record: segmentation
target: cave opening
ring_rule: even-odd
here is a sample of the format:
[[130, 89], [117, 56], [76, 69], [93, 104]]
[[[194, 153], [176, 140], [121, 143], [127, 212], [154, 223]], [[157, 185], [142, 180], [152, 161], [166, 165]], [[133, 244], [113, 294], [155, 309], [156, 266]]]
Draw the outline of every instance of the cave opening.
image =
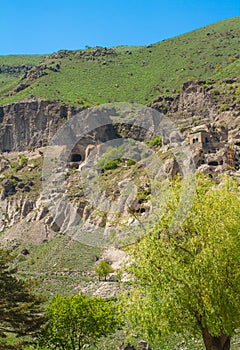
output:
[[80, 154], [74, 153], [76, 154], [72, 154], [71, 157], [71, 162], [81, 162], [82, 160], [82, 156]]
[[217, 161], [211, 161], [207, 164], [210, 166], [218, 166], [219, 165]]

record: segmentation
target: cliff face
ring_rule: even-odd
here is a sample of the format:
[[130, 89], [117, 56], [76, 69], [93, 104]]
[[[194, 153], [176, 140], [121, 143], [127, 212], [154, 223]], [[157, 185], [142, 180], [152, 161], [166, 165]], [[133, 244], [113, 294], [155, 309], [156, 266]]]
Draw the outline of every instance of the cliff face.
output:
[[224, 125], [232, 134], [231, 138], [236, 138], [238, 133], [240, 122], [240, 101], [239, 94], [240, 84], [236, 77], [231, 79], [226, 79], [220, 83], [217, 83], [213, 81], [190, 81], [184, 84], [180, 93], [172, 96], [161, 96], [155, 100], [151, 107], [165, 114], [175, 122], [183, 132], [199, 125], [205, 124]]
[[[32, 100], [0, 107], [0, 149], [3, 153], [0, 157], [0, 172], [2, 192], [0, 202], [0, 231], [12, 227], [10, 240], [15, 236], [16, 224], [29, 222], [20, 229], [24, 234], [21, 239], [25, 239], [36, 232], [36, 222], [42, 229], [38, 235], [43, 241], [47, 237], [52, 237], [53, 232], [64, 232], [69, 226], [73, 226], [81, 222], [85, 231], [89, 230], [93, 227], [104, 228], [107, 234], [117, 226], [116, 213], [120, 210], [122, 214], [122, 225], [136, 225], [136, 215], [145, 215], [149, 210], [149, 204], [146, 198], [150, 193], [149, 185], [138, 169], [133, 170], [138, 174], [139, 181], [136, 194], [131, 191], [122, 202], [119, 194], [124, 192], [124, 188], [133, 180], [130, 168], [123, 162], [120, 168], [102, 176], [101, 181], [102, 190], [101, 195], [94, 192], [93, 203], [97, 202], [95, 210], [91, 202], [86, 198], [81, 182], [81, 174], [87, 169], [92, 167], [91, 152], [98, 152], [98, 145], [112, 139], [116, 139], [120, 135], [126, 139], [131, 138], [142, 142], [150, 137], [142, 129], [132, 125], [115, 123], [113, 127], [105, 127], [114, 114], [114, 110], [109, 111], [109, 115], [104, 117], [105, 126], [94, 133], [86, 134], [85, 138], [73, 148], [73, 157], [69, 159], [65, 169], [56, 169], [55, 188], [60, 180], [64, 182], [63, 190], [59, 192], [54, 188], [44, 195], [40, 193], [45, 185], [41, 165], [44, 148], [60, 126], [73, 117], [80, 109], [50, 101]], [[160, 97], [151, 107], [167, 115], [183, 133], [185, 140], [190, 146], [195, 167], [212, 176], [217, 173], [227, 172], [240, 178], [240, 106], [238, 102], [226, 94], [217, 91], [215, 86], [201, 82], [190, 82], [185, 84], [180, 94], [168, 97]], [[171, 151], [175, 141], [173, 136], [160, 151], [165, 161], [164, 170], [167, 176], [172, 178], [179, 172], [181, 167]], [[28, 160], [25, 165], [12, 165], [19, 159], [12, 152], [24, 152]], [[88, 126], [92, 120], [86, 115], [86, 121], [84, 118], [74, 124], [74, 130], [78, 129], [81, 124]], [[228, 92], [238, 87], [237, 82], [232, 80], [226, 83]], [[74, 210], [62, 205], [66, 195]], [[108, 208], [108, 212], [99, 213], [99, 207]], [[96, 109], [95, 113], [97, 117], [101, 118], [101, 111]], [[91, 174], [88, 174], [87, 183], [91, 183]], [[50, 208], [59, 206], [59, 210], [55, 211]], [[114, 203], [113, 207], [109, 209], [109, 203]], [[155, 127], [153, 118], [151, 126]], [[26, 227], [28, 227], [28, 235], [26, 235]]]
[[53, 101], [44, 101], [36, 99], [34, 100], [11, 104], [1, 107], [0, 108], [0, 122], [1, 126], [0, 135], [0, 151], [4, 152], [21, 151], [31, 150], [45, 146], [56, 130], [67, 120], [80, 111], [80, 109], [57, 103]]

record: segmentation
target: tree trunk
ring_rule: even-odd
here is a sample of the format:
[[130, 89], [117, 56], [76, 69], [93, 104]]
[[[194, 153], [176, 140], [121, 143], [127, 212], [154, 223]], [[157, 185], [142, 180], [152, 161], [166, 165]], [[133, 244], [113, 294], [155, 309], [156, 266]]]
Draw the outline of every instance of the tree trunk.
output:
[[206, 328], [202, 330], [202, 333], [203, 339], [205, 346], [206, 350], [230, 350], [230, 337], [224, 334], [222, 334], [218, 336], [212, 336]]

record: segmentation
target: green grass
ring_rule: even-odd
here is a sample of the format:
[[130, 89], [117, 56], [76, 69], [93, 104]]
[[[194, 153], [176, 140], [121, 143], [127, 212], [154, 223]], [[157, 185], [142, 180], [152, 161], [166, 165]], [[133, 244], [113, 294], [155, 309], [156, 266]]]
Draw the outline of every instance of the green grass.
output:
[[98, 255], [100, 251], [99, 249], [84, 245], [76, 241], [65, 235], [57, 237], [46, 243], [44, 243], [38, 246], [32, 246], [30, 249], [31, 254], [28, 257], [21, 265], [27, 271], [39, 271], [44, 272], [63, 271], [67, 272], [72, 271], [86, 272], [94, 269], [93, 266], [93, 259], [94, 255]]
[[223, 68], [220, 72], [215, 75], [215, 78], [222, 78], [235, 77], [239, 77], [240, 73], [240, 59], [238, 59], [231, 63], [227, 66]]
[[40, 63], [45, 57], [45, 55], [6, 55], [4, 56], [0, 56], [0, 66], [3, 65], [9, 65], [13, 66], [24, 65], [36, 65]]
[[[72, 239], [68, 236], [64, 235], [55, 238], [48, 242], [35, 246], [25, 244], [17, 248], [16, 255], [16, 262], [18, 266], [19, 275], [23, 277], [31, 278], [37, 281], [36, 288], [38, 292], [40, 291], [46, 294], [48, 297], [57, 293], [67, 295], [76, 293], [75, 288], [80, 285], [84, 285], [95, 278], [91, 275], [86, 274], [94, 272], [94, 256], [100, 256], [101, 252], [100, 249], [88, 246], [80, 243]], [[24, 256], [20, 253], [23, 248], [28, 248], [30, 255]]]
[[[114, 47], [114, 55], [100, 56], [93, 60], [88, 60], [94, 49], [88, 49], [84, 51], [68, 51], [61, 57], [57, 55], [49, 55], [42, 63], [46, 75], [34, 80], [25, 79], [25, 83], [30, 83], [29, 87], [12, 96], [1, 99], [1, 104], [18, 101], [31, 96], [36, 96], [46, 99], [56, 99], [71, 104], [86, 106], [118, 101], [131, 101], [146, 104], [152, 101], [161, 94], [170, 94], [179, 90], [185, 81], [195, 79], [207, 79], [216, 75], [221, 78], [238, 71], [238, 66], [236, 61], [239, 57], [239, 47], [240, 25], [239, 17], [225, 20], [180, 36], [145, 47]], [[60, 70], [56, 72], [50, 70], [60, 64]], [[20, 59], [16, 57], [17, 62]], [[14, 60], [11, 56], [9, 59]]]
[[[27, 66], [33, 66], [33, 67], [39, 64], [45, 57], [44, 55], [7, 55], [5, 56], [0, 56], [0, 70], [3, 66], [7, 66], [10, 68], [14, 67]], [[11, 91], [13, 91], [20, 82], [24, 71], [24, 67], [21, 67], [21, 69], [19, 73], [13, 73], [15, 72], [9, 73], [0, 73], [0, 96], [3, 96]]]

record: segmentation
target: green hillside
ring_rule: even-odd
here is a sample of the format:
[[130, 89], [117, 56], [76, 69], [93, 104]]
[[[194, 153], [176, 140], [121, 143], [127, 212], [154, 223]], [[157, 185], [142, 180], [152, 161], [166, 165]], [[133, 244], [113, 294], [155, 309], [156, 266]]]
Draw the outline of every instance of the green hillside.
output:
[[24, 73], [26, 71], [39, 64], [43, 60], [45, 56], [41, 55], [21, 55], [17, 56], [13, 55], [8, 56], [0, 56], [0, 96], [2, 96], [10, 91], [14, 90], [19, 82], [20, 79]]
[[0, 57], [0, 66], [5, 65], [12, 66], [28, 64], [34, 66], [24, 74], [26, 78], [22, 79], [23, 71], [16, 73], [0, 73], [0, 104], [18, 101], [31, 96], [36, 96], [45, 99], [53, 99], [76, 105], [88, 105], [118, 101], [132, 101], [145, 104], [151, 102], [158, 96], [164, 94], [171, 94], [179, 90], [185, 81], [195, 79], [207, 79], [215, 76], [219, 79], [226, 77], [239, 75], [240, 17], [236, 17], [222, 21], [174, 38], [144, 47], [118, 47], [110, 49], [100, 48], [90, 48], [78, 51], [63, 51], [47, 56], [10, 56]]

